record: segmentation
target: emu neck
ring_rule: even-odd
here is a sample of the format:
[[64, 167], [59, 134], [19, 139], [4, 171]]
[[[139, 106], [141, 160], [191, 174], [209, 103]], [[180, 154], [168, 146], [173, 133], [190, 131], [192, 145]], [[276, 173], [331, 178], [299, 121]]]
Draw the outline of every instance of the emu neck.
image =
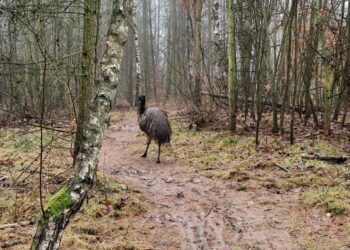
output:
[[139, 106], [138, 113], [140, 115], [142, 115], [146, 110], [145, 106], [141, 106], [140, 108]]

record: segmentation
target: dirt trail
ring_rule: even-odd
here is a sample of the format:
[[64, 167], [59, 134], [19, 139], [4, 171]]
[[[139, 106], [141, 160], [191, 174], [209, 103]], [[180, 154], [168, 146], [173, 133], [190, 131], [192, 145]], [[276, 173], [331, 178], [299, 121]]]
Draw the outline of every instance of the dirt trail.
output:
[[[234, 184], [210, 179], [200, 175], [194, 171], [187, 171], [186, 166], [180, 166], [176, 159], [172, 159], [170, 155], [161, 157], [162, 163], [156, 164], [156, 152], [151, 146], [149, 157], [145, 159], [139, 156], [145, 145], [145, 136], [139, 136], [136, 116], [124, 116], [122, 121], [110, 128], [107, 137], [109, 138], [102, 149], [101, 170], [113, 175], [119, 181], [143, 193], [153, 208], [138, 219], [134, 226], [141, 228], [147, 232], [146, 241], [151, 242], [155, 249], [300, 249], [294, 238], [291, 208], [296, 202], [298, 194], [285, 196], [278, 194], [272, 194], [262, 190], [241, 192], [234, 189]], [[140, 152], [133, 152], [131, 145], [140, 144]]]

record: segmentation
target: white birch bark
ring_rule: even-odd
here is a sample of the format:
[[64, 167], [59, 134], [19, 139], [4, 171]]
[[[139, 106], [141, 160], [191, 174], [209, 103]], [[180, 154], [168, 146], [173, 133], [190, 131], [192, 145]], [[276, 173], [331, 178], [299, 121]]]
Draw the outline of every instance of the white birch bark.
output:
[[113, 8], [106, 48], [101, 64], [101, 69], [98, 77], [95, 82], [97, 86], [97, 94], [93, 97], [90, 108], [89, 120], [83, 132], [83, 136], [82, 145], [79, 150], [75, 164], [76, 173], [70, 184], [56, 193], [50, 200], [39, 220], [37, 230], [32, 243], [31, 249], [58, 249], [60, 245], [61, 240], [64, 230], [68, 224], [71, 217], [79, 211], [81, 206], [87, 195], [88, 191], [93, 185], [99, 160], [99, 155], [105, 130], [109, 122], [112, 103], [119, 80], [120, 66], [122, 56], [123, 48], [127, 40], [128, 23], [127, 18], [129, 14], [130, 0], [113, 0]]
[[139, 39], [136, 24], [135, 20], [133, 19], [134, 34], [135, 42], [135, 52], [136, 70], [136, 99], [139, 95], [143, 94], [143, 89], [141, 79], [141, 69], [140, 54], [139, 43]]

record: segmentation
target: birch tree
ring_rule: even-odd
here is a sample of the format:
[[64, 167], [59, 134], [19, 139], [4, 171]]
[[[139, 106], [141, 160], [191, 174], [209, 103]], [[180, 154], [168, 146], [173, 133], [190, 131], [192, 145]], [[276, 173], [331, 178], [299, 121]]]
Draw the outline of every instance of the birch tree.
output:
[[124, 45], [127, 41], [127, 36], [128, 24], [127, 17], [129, 14], [130, 1], [126, 0], [122, 1], [114, 0], [107, 45], [101, 64], [101, 70], [95, 82], [97, 90], [92, 100], [89, 110], [89, 116], [88, 121], [83, 131], [82, 147], [80, 147], [75, 164], [76, 173], [69, 185], [64, 187], [52, 196], [39, 219], [37, 230], [32, 243], [32, 249], [58, 249], [60, 245], [61, 240], [64, 230], [69, 222], [71, 217], [79, 211], [86, 197], [88, 191], [93, 185], [99, 160], [99, 154], [105, 130], [109, 122], [112, 103], [119, 80], [120, 63]]
[[135, 67], [136, 73], [136, 99], [139, 95], [143, 94], [143, 86], [141, 80], [142, 82], [141, 68], [140, 55], [139, 38], [135, 20], [133, 19], [132, 23], [133, 27], [134, 34], [135, 50], [135, 59], [136, 63]]

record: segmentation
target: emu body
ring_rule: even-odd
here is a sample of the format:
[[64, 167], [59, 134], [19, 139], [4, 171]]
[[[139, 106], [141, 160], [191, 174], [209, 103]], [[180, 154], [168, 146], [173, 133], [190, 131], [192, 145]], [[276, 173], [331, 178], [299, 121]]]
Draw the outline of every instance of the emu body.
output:
[[161, 145], [165, 143], [169, 143], [171, 138], [171, 133], [172, 133], [169, 121], [166, 112], [161, 109], [157, 107], [153, 107], [147, 108], [145, 106], [145, 96], [141, 96], [137, 98], [138, 114], [138, 121], [140, 128], [147, 136], [147, 144], [146, 149], [142, 157], [147, 157], [148, 147], [153, 139], [158, 145], [158, 154], [157, 163], [160, 163], [160, 153]]

